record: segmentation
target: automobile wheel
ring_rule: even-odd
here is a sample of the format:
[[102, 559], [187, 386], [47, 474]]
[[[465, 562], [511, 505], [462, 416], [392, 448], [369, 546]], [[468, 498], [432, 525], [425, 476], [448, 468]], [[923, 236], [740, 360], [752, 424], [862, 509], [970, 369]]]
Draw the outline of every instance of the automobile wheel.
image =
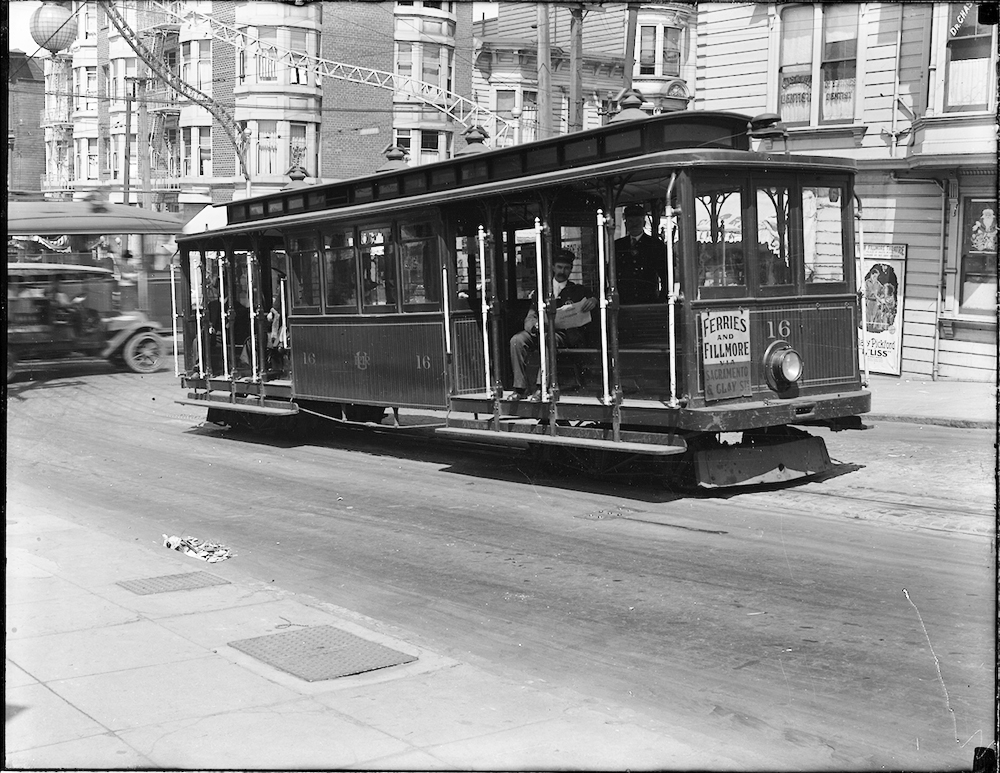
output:
[[159, 369], [163, 360], [164, 352], [164, 347], [162, 339], [154, 333], [146, 331], [138, 333], [129, 338], [122, 349], [121, 354], [126, 366], [135, 373], [152, 373]]

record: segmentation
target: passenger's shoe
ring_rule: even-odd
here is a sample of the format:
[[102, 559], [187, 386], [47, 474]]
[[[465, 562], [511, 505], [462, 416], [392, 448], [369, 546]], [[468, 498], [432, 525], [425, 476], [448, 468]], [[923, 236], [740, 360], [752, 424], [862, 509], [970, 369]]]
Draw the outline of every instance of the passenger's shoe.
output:
[[512, 401], [519, 401], [523, 399], [526, 395], [526, 389], [520, 388], [515, 388], [508, 399]]
[[535, 402], [540, 402], [542, 398], [542, 392], [540, 388], [536, 389], [529, 399], [530, 401]]

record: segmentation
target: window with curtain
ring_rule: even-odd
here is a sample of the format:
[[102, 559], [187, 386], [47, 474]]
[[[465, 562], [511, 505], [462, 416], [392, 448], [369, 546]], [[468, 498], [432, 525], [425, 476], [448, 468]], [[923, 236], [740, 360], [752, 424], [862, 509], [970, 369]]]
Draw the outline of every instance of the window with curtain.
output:
[[277, 121], [257, 121], [257, 173], [263, 175], [271, 175], [280, 174], [278, 167], [278, 136]]
[[259, 50], [256, 56], [256, 76], [258, 82], [272, 82], [277, 81], [277, 64], [273, 50], [268, 47], [277, 45], [277, 30], [273, 27], [258, 27], [257, 32]]
[[989, 72], [992, 47], [992, 28], [978, 23], [975, 8], [967, 9], [965, 4], [956, 4], [950, 7], [946, 63], [945, 112], [963, 112], [989, 109]]
[[823, 7], [822, 87], [820, 122], [841, 122], [853, 120], [856, 83], [856, 66], [858, 19], [858, 10], [852, 2], [841, 5], [830, 4]]
[[812, 88], [813, 6], [795, 6], [781, 11], [781, 27], [778, 104], [782, 120], [787, 124], [808, 124], [811, 116]]
[[[301, 54], [311, 54], [312, 52], [309, 43], [310, 34], [304, 30], [292, 29], [290, 32], [290, 45], [291, 51]], [[309, 82], [309, 69], [306, 67], [293, 67], [289, 67], [289, 79], [290, 83], [295, 84], [307, 85]]]
[[[778, 108], [783, 121], [790, 125], [807, 125], [852, 122], [854, 118], [856, 83], [856, 68], [859, 3], [827, 3], [822, 5], [797, 5], [783, 8], [780, 13], [779, 67], [778, 78]], [[818, 61], [812, 56], [815, 50], [819, 51]]]

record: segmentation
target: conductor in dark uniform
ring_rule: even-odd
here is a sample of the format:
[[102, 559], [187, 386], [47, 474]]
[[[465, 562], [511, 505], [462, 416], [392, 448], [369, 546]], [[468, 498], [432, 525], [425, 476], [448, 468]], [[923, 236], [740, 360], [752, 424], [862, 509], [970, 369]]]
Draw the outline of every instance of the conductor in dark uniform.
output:
[[[510, 338], [510, 354], [513, 373], [513, 393], [510, 399], [519, 400], [527, 395], [528, 386], [526, 372], [528, 361], [532, 352], [539, 349], [538, 320], [536, 306], [533, 305], [526, 316], [523, 329]], [[554, 257], [552, 263], [552, 294], [557, 300], [557, 308], [583, 301], [581, 312], [591, 312], [597, 305], [597, 300], [582, 286], [575, 283], [569, 279], [575, 259], [574, 253], [562, 248]], [[571, 348], [579, 346], [585, 341], [584, 327], [572, 327], [570, 328], [556, 328], [555, 335], [557, 348]], [[540, 390], [536, 390], [533, 400], [540, 398]]]
[[615, 241], [615, 260], [616, 282], [620, 303], [624, 305], [661, 302], [666, 296], [666, 251], [662, 240], [645, 233], [646, 213], [642, 206], [634, 204], [624, 207], [623, 218], [626, 235]]

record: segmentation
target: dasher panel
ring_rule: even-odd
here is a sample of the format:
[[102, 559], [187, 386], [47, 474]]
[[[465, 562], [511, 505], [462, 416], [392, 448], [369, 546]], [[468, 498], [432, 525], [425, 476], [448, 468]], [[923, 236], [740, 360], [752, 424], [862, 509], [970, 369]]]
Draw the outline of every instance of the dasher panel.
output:
[[390, 406], [445, 407], [446, 386], [442, 322], [438, 321], [418, 322], [409, 321], [403, 324], [367, 323], [293, 323], [292, 332], [296, 397], [336, 400], [346, 402], [366, 402]]

